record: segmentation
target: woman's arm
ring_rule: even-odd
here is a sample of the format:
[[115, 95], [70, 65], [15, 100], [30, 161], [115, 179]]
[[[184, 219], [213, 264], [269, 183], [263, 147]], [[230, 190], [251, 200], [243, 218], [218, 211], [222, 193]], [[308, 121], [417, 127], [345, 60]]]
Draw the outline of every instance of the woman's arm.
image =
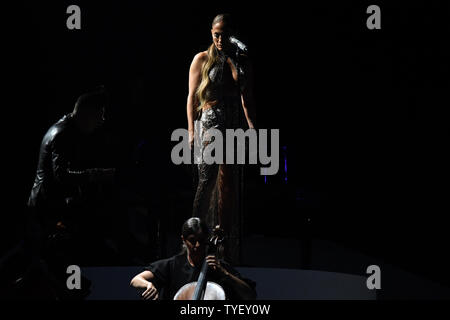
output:
[[248, 125], [250, 129], [256, 129], [256, 112], [254, 104], [253, 93], [253, 71], [252, 67], [250, 63], [248, 63], [248, 67], [246, 68], [247, 78], [245, 86], [241, 93], [241, 101], [243, 109]]
[[222, 280], [223, 282], [228, 284], [233, 288], [240, 299], [245, 300], [252, 300], [256, 299], [256, 293], [253, 288], [250, 287], [246, 282], [242, 280], [230, 273], [226, 271], [225, 270]]
[[226, 284], [233, 289], [239, 298], [243, 300], [252, 300], [256, 299], [256, 293], [254, 289], [250, 287], [247, 283], [229, 272], [223, 267], [218, 259], [213, 255], [211, 255], [206, 258], [208, 264], [216, 274], [218, 274], [222, 282]]
[[131, 286], [137, 289], [145, 289], [150, 281], [153, 280], [154, 276], [152, 272], [147, 270], [146, 270], [137, 275], [131, 280], [130, 285]]
[[143, 290], [143, 293], [141, 295], [143, 299], [148, 300], [152, 299], [154, 300], [158, 299], [159, 295], [158, 291], [151, 281], [154, 279], [154, 274], [150, 271], [147, 270], [137, 275], [131, 280], [130, 285], [131, 286], [139, 290]]
[[253, 96], [251, 92], [251, 89], [247, 89], [242, 93], [241, 94], [241, 100], [244, 113], [245, 117], [246, 117], [247, 123], [250, 129], [255, 129], [256, 127], [256, 114], [254, 105], [253, 100]]
[[189, 88], [187, 100], [187, 118], [188, 122], [189, 142], [191, 146], [193, 142], [194, 132], [194, 120], [196, 112], [194, 109], [197, 106], [196, 91], [201, 81], [201, 71], [202, 65], [205, 60], [207, 56], [207, 52], [201, 52], [196, 55], [193, 60], [190, 67], [189, 76]]

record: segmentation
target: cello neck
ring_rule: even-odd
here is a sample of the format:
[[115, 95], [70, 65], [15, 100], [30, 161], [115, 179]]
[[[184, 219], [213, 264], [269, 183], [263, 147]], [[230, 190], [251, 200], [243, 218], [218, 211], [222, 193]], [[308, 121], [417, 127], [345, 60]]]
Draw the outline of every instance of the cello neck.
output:
[[[204, 294], [206, 289], [207, 281], [207, 274], [208, 266], [207, 261], [205, 257], [200, 273], [194, 293], [192, 300], [203, 300]], [[206, 248], [206, 257], [212, 248], [215, 253], [213, 254], [217, 256], [218, 245], [223, 241], [223, 231], [219, 227], [213, 230], [213, 235], [209, 241], [209, 243]]]
[[203, 300], [204, 294], [206, 288], [207, 280], [206, 282], [207, 276], [206, 278], [207, 273], [208, 265], [205, 258], [204, 262], [203, 263], [197, 283], [192, 300]]

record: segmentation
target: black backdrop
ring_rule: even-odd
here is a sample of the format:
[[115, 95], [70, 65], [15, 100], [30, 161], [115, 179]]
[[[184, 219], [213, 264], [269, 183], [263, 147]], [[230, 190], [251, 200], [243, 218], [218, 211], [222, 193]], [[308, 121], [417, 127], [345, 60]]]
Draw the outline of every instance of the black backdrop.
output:
[[[259, 128], [280, 128], [280, 145], [288, 148], [288, 184], [283, 183], [283, 170], [271, 180], [274, 185], [285, 185], [283, 194], [266, 201], [253, 189], [248, 197], [259, 201], [259, 207], [271, 208], [264, 211], [251, 211], [246, 219], [248, 232], [290, 235], [295, 232], [294, 222], [302, 216], [311, 217], [315, 232], [321, 236], [357, 249], [438, 281], [450, 283], [446, 270], [450, 265], [444, 260], [449, 238], [446, 221], [449, 210], [449, 159], [447, 153], [449, 138], [449, 9], [446, 1], [394, 2], [377, 2], [382, 11], [382, 30], [367, 30], [366, 25], [368, 1], [315, 1], [294, 3], [281, 1], [261, 3], [223, 2], [120, 1], [112, 3], [104, 1], [61, 1], [53, 3], [29, 2], [4, 14], [14, 17], [8, 28], [10, 45], [5, 46], [7, 79], [3, 124], [5, 149], [3, 159], [6, 182], [2, 227], [5, 238], [2, 247], [6, 250], [20, 238], [22, 211], [32, 183], [40, 141], [48, 126], [72, 109], [75, 98], [87, 88], [102, 82], [111, 89], [110, 127], [123, 139], [125, 156], [141, 139], [156, 145], [154, 151], [172, 171], [164, 173], [157, 169], [149, 184], [157, 188], [159, 180], [189, 186], [190, 182], [185, 170], [170, 165], [170, 134], [174, 129], [186, 126], [185, 109], [189, 65], [194, 55], [210, 43], [210, 22], [217, 12], [230, 12], [238, 18], [242, 39], [251, 48], [256, 72], [255, 89]], [[66, 28], [66, 7], [78, 3], [82, 12], [82, 30], [72, 31]], [[255, 174], [251, 179], [260, 184], [262, 180]]]

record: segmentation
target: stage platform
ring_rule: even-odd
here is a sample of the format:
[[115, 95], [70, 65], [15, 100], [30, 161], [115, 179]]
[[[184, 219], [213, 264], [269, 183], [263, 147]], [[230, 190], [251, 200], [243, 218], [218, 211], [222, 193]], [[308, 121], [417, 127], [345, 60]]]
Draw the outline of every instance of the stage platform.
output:
[[[362, 276], [332, 272], [295, 269], [236, 267], [242, 275], [251, 279], [257, 283], [258, 300], [376, 300], [376, 290], [369, 290], [366, 285], [366, 278]], [[91, 281], [91, 292], [86, 300], [136, 300], [140, 298], [135, 289], [128, 286], [132, 277], [143, 270], [143, 267], [82, 267], [82, 274]]]

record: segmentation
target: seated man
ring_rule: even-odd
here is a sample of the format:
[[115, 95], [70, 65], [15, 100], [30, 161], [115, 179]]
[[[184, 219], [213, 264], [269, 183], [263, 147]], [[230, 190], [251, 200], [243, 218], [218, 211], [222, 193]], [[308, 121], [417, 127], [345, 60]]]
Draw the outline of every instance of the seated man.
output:
[[144, 300], [169, 299], [173, 299], [181, 287], [188, 283], [197, 281], [203, 263], [206, 259], [208, 265], [207, 280], [217, 283], [224, 289], [227, 300], [250, 300], [256, 298], [255, 285], [253, 281], [242, 278], [238, 272], [227, 263], [218, 259], [213, 255], [207, 255], [206, 249], [206, 245], [209, 235], [208, 226], [197, 217], [194, 217], [187, 220], [183, 225], [181, 238], [183, 242], [183, 249], [181, 253], [170, 258], [157, 261], [152, 263], [141, 273], [135, 276], [131, 281], [131, 286], [142, 291], [142, 297]]

